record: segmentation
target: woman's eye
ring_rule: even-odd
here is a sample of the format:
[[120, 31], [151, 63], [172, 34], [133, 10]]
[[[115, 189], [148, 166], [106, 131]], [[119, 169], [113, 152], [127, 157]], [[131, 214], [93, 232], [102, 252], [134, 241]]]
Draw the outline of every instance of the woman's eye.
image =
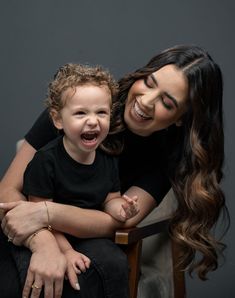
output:
[[154, 87], [152, 83], [151, 82], [149, 77], [145, 77], [144, 80], [145, 85], [149, 88], [153, 88]]
[[172, 110], [174, 107], [171, 102], [169, 104], [168, 101], [170, 100], [168, 100], [163, 97], [161, 97], [161, 100], [163, 104], [168, 110]]

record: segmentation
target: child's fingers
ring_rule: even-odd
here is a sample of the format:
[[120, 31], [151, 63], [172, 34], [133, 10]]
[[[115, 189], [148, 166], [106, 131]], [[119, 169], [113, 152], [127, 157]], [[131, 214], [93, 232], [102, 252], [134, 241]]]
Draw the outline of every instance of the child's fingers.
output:
[[133, 196], [131, 199], [136, 202], [137, 202], [138, 198], [138, 196]]
[[132, 198], [124, 194], [123, 197], [126, 201], [131, 203], [132, 202], [137, 202], [138, 198], [137, 196], [133, 196]]
[[135, 215], [139, 212], [138, 205], [136, 202], [132, 202], [131, 204], [126, 203], [122, 204], [122, 207], [126, 215], [125, 217], [129, 218], [130, 217]]

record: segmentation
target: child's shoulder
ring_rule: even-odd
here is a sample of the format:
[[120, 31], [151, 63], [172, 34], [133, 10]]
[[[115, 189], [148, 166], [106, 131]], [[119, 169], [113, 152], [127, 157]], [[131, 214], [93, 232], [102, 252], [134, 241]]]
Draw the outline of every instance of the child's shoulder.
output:
[[62, 136], [60, 136], [56, 138], [51, 141], [38, 150], [38, 152], [46, 152], [52, 150], [58, 146], [60, 143], [61, 145], [62, 140]]
[[31, 162], [31, 164], [38, 164], [43, 163], [48, 165], [49, 164], [55, 164], [58, 160], [57, 152], [59, 146], [62, 141], [61, 137], [59, 137], [51, 141], [47, 144], [38, 150], [35, 154]]
[[111, 166], [117, 167], [118, 165], [118, 156], [116, 155], [108, 154], [101, 149], [99, 147], [96, 152], [97, 152], [97, 157], [99, 160], [103, 160], [103, 162], [110, 165]]

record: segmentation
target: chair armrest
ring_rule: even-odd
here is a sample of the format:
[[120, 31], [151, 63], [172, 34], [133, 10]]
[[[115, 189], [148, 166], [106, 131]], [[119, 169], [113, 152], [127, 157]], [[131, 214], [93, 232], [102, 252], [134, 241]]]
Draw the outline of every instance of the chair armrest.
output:
[[159, 233], [167, 230], [170, 219], [171, 218], [164, 218], [159, 221], [141, 226], [142, 227], [136, 227], [124, 229], [120, 229], [116, 231], [115, 236], [115, 243], [118, 244], [123, 244], [125, 245], [133, 243], [152, 235], [157, 234]]

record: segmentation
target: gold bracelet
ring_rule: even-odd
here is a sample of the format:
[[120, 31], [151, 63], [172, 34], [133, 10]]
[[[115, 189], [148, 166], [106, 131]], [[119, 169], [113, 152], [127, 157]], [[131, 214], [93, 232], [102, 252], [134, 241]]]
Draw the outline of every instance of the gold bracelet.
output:
[[42, 228], [35, 232], [27, 238], [26, 242], [25, 242], [27, 247], [30, 248], [30, 244], [33, 238], [42, 231], [44, 230], [48, 230], [49, 229], [45, 227], [43, 228]]
[[47, 212], [48, 222], [47, 229], [50, 231], [52, 231], [52, 226], [50, 224], [50, 219], [49, 210], [47, 204], [47, 203], [45, 200], [44, 203], [46, 207]]

